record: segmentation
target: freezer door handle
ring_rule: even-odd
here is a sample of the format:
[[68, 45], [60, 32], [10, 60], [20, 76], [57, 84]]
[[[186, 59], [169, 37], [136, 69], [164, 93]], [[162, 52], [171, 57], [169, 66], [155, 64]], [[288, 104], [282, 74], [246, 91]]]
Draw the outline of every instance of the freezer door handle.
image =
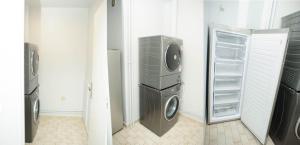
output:
[[112, 7], [114, 7], [116, 2], [116, 0], [112, 0]]

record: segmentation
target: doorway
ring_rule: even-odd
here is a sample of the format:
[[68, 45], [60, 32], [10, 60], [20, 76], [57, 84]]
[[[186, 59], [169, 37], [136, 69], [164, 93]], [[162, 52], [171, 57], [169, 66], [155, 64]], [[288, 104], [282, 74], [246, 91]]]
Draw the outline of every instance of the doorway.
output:
[[[40, 116], [38, 120], [38, 128], [31, 144], [75, 144], [86, 145], [111, 144], [111, 136], [106, 135], [111, 133], [110, 120], [110, 112], [108, 82], [107, 51], [107, 4], [106, 0], [94, 0], [88, 1], [84, 0], [74, 1], [60, 1], [28, 0], [25, 6], [25, 41], [34, 44], [38, 46], [39, 60], [38, 77], [40, 89], [38, 95], [40, 99]], [[31, 125], [25, 124], [26, 128]]]

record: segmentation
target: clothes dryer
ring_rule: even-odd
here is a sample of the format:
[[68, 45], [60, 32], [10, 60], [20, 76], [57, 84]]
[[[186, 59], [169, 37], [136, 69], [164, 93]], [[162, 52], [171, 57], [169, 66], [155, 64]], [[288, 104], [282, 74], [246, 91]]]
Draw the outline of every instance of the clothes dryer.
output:
[[39, 85], [38, 82], [38, 75], [39, 59], [38, 50], [36, 45], [29, 43], [25, 43], [24, 46], [24, 78], [25, 78], [24, 82], [25, 94], [31, 94], [34, 89]]
[[171, 86], [177, 84], [181, 82], [180, 73], [181, 75], [181, 51], [183, 43], [181, 39], [161, 35], [155, 36], [145, 37], [139, 38], [140, 68], [140, 83], [160, 90]]

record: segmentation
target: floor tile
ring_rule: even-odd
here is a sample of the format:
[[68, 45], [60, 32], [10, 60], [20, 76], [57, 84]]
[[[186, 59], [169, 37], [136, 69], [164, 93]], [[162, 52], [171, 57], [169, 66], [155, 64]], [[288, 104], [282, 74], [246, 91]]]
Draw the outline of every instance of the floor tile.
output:
[[[114, 145], [203, 145], [204, 141], [205, 127], [203, 123], [200, 123], [182, 115], [180, 115], [178, 119], [178, 122], [165, 134], [161, 137], [159, 137], [146, 128], [138, 122], [129, 127], [127, 127], [117, 133], [113, 135], [113, 141]], [[126, 137], [123, 136], [126, 135]]]
[[[205, 145], [261, 145], [261, 144], [249, 130], [242, 124], [240, 120], [235, 120], [237, 121], [232, 121], [221, 123], [209, 125], [206, 128], [205, 141]], [[274, 144], [270, 138], [268, 138], [267, 143], [266, 145], [274, 145]]]
[[32, 143], [28, 143], [25, 145], [87, 145], [87, 134], [81, 117], [72, 117], [50, 116], [41, 116], [39, 125], [36, 136], [35, 137], [33, 142]]

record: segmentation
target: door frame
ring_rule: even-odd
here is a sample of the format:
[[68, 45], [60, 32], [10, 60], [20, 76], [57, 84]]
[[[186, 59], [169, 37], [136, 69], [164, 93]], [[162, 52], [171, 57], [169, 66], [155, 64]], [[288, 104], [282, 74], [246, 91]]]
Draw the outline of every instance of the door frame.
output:
[[124, 64], [123, 62], [124, 74], [125, 78], [123, 79], [124, 81], [124, 85], [123, 87], [124, 93], [123, 95], [125, 103], [124, 109], [125, 108], [124, 118], [124, 122], [127, 126], [131, 125], [134, 121], [132, 117], [132, 107], [134, 87], [133, 80], [132, 80], [134, 76], [133, 65], [133, 52], [132, 54], [133, 48], [133, 20], [133, 15], [132, 17], [133, 9], [133, 0], [124, 0], [122, 4], [122, 8], [123, 28], [123, 44], [124, 48], [123, 53], [123, 58]]

